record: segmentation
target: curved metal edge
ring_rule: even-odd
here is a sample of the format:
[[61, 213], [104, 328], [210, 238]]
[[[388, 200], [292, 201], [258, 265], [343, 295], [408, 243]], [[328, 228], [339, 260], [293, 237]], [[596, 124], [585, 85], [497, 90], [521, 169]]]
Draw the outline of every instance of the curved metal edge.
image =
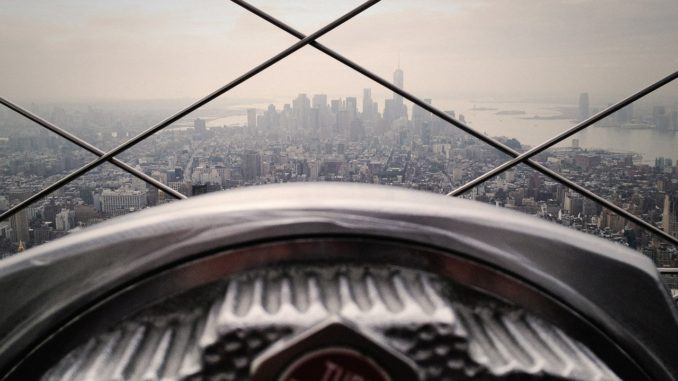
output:
[[[92, 334], [102, 331], [153, 304], [186, 291], [244, 272], [263, 267], [312, 264], [318, 266], [323, 264], [348, 263], [355, 261], [367, 266], [381, 266], [385, 264], [428, 272], [519, 306], [551, 322], [596, 353], [602, 353], [601, 359], [625, 379], [641, 381], [650, 379], [635, 360], [626, 353], [607, 335], [575, 311], [532, 285], [523, 282], [499, 270], [447, 251], [443, 251], [413, 242], [347, 236], [342, 238], [332, 237], [295, 238], [247, 245], [220, 252], [204, 253], [202, 257], [191, 259], [179, 264], [147, 274], [137, 281], [133, 281], [85, 308], [59, 327], [57, 331], [33, 349], [3, 380], [11, 381], [40, 378], [42, 371], [60, 360], [63, 354], [89, 340]], [[318, 250], [323, 250], [323, 258], [317, 258]]]
[[3, 308], [0, 314], [0, 364], [5, 366], [23, 350], [16, 338], [32, 342], [45, 335], [50, 321], [62, 321], [74, 313], [76, 305], [83, 306], [145, 273], [203, 252], [263, 239], [335, 234], [354, 234], [411, 241], [461, 253], [475, 261], [486, 263], [540, 287], [601, 327], [658, 379], [676, 380], [678, 365], [669, 357], [678, 338], [678, 314], [651, 261], [622, 246], [522, 215], [468, 201], [398, 189], [359, 185], [312, 184], [261, 187], [205, 196], [120, 218], [32, 250], [0, 263], [0, 289], [4, 290]]

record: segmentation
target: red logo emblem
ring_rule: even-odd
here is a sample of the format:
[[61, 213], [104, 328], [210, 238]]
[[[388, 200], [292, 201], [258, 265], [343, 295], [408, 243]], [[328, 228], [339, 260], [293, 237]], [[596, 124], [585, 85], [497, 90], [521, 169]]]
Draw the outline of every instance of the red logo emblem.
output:
[[279, 381], [391, 381], [391, 379], [373, 360], [358, 352], [344, 348], [330, 348], [316, 351], [305, 355], [293, 362], [287, 369], [280, 378]]

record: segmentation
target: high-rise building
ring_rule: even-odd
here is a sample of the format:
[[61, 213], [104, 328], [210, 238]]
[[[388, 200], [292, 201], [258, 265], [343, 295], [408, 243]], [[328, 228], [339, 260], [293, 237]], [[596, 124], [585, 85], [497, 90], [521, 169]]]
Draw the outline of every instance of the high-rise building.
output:
[[428, 122], [424, 122], [422, 126], [421, 127], [421, 141], [423, 145], [430, 145], [432, 141], [432, 135], [431, 126]]
[[[431, 120], [431, 113], [427, 111], [423, 108], [417, 105], [413, 105], [412, 116], [412, 120], [416, 128], [421, 128], [425, 123], [430, 124]], [[432, 99], [424, 99], [424, 103], [431, 105], [432, 103]]]
[[[403, 108], [404, 108], [403, 97], [396, 93], [393, 94], [394, 108], [394, 113], [395, 111], [394, 119], [398, 119], [404, 115]], [[395, 71], [393, 77], [393, 83], [396, 87], [400, 89], [404, 89], [404, 72], [398, 67]]]
[[[386, 99], [385, 102], [383, 116], [384, 121], [389, 125], [402, 117], [407, 117], [407, 112], [403, 102], [403, 97], [394, 92], [392, 99]], [[400, 89], [404, 89], [404, 72], [398, 67], [394, 73], [393, 78], [393, 84]]]
[[204, 119], [196, 118], [194, 122], [194, 132], [199, 135], [204, 135], [206, 132], [206, 122]]
[[331, 100], [331, 111], [336, 114], [337, 113], [343, 108], [343, 103], [341, 99], [333, 99], [335, 100]]
[[[394, 85], [400, 89], [404, 89], [404, 74], [403, 70], [399, 67], [394, 71], [393, 81]], [[394, 99], [399, 99], [396, 97], [400, 97], [400, 95], [396, 94], [394, 94]]]
[[13, 237], [13, 241], [17, 243], [21, 242], [28, 243], [30, 238], [29, 231], [28, 209], [22, 209], [11, 217], [10, 218], [10, 225], [14, 233]]
[[346, 101], [346, 109], [348, 112], [349, 118], [349, 122], [352, 122], [357, 116], [357, 98], [355, 97], [347, 97], [345, 103]]
[[261, 158], [260, 154], [256, 151], [252, 150], [246, 150], [242, 158], [243, 164], [242, 166], [243, 170], [243, 176], [245, 180], [254, 180], [261, 175]]
[[49, 203], [43, 207], [42, 216], [43, 221], [51, 222], [54, 226], [55, 222], [56, 214], [60, 211], [60, 207], [55, 204], [55, 199], [51, 198]]
[[396, 118], [395, 101], [392, 99], [386, 99], [384, 103], [383, 119], [389, 124], [393, 122]]
[[311, 108], [310, 113], [310, 127], [312, 131], [319, 131], [321, 126], [321, 109], [315, 106]]
[[568, 192], [564, 195], [563, 202], [563, 209], [571, 215], [576, 216], [582, 213], [583, 209], [583, 201], [582, 197], [578, 194], [573, 192]]
[[297, 127], [303, 130], [308, 130], [310, 126], [310, 113], [311, 103], [309, 99], [306, 94], [299, 94], [298, 97], [293, 100], [292, 108], [293, 112], [293, 116]]
[[13, 239], [11, 238], [12, 230], [9, 222], [5, 221], [1, 222], [0, 223], [0, 238], [4, 238], [8, 240], [9, 240]]
[[349, 135], [349, 141], [355, 142], [364, 140], [365, 135], [365, 129], [362, 120], [358, 119], [353, 119], [350, 126]]
[[671, 193], [673, 194], [667, 193], [665, 194], [663, 214], [662, 227], [664, 231], [668, 234], [678, 237], [678, 192]]
[[67, 209], [62, 209], [56, 216], [56, 230], [63, 231], [67, 231], [75, 227], [75, 211]]
[[265, 127], [262, 128], [272, 129], [275, 129], [279, 127], [278, 113], [275, 106], [276, 105], [270, 104], [265, 112], [264, 111], [263, 119], [265, 123]]
[[247, 128], [251, 130], [256, 128], [257, 114], [256, 109], [252, 108], [251, 108], [247, 110]]
[[371, 120], [374, 112], [372, 107], [373, 105], [373, 101], [371, 95], [371, 89], [367, 88], [366, 87], [363, 91], [363, 96], [362, 115], [364, 120]]
[[579, 121], [582, 121], [588, 119], [590, 115], [589, 94], [587, 93], [581, 93], [579, 97]]
[[667, 114], [665, 106], [655, 106], [653, 109], [653, 122], [656, 129], [663, 130], [668, 130], [672, 129], [670, 123], [671, 123], [669, 114]]
[[349, 131], [351, 124], [350, 114], [348, 110], [340, 110], [337, 114], [337, 129], [340, 137], [347, 139], [349, 135]]
[[98, 208], [104, 215], [113, 216], [121, 215], [145, 208], [147, 205], [147, 195], [146, 191], [123, 189], [115, 190], [105, 189], [98, 197]]
[[670, 158], [659, 157], [655, 158], [655, 168], [660, 171], [669, 170], [670, 172], [672, 165], [673, 167], [673, 160]]
[[312, 107], [315, 108], [321, 109], [321, 110], [327, 107], [327, 95], [325, 94], [314, 94], [312, 100]]

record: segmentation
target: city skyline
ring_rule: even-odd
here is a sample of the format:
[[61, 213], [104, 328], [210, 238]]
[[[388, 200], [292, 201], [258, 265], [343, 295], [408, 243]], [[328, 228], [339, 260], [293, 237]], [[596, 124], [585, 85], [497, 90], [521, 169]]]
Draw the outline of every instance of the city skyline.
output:
[[[116, 157], [130, 164], [142, 181], [105, 163], [0, 223], [0, 251], [7, 255], [47, 242], [104, 220], [172, 201], [168, 194], [191, 196], [246, 186], [288, 182], [341, 181], [398, 186], [446, 195], [507, 161], [498, 142], [522, 153], [600, 112], [623, 97], [667, 75], [678, 63], [678, 56], [666, 47], [678, 36], [668, 22], [672, 14], [630, 4], [612, 8], [586, 3], [557, 2], [547, 8], [533, 1], [510, 6], [496, 2], [459, 2], [452, 6], [436, 0], [420, 10], [396, 0], [366, 13], [320, 39], [393, 85], [382, 87], [308, 46], [179, 119]], [[78, 0], [65, 0], [73, 13], [52, 18], [27, 4], [16, 7], [16, 20], [6, 20], [7, 38], [0, 38], [0, 47], [12, 52], [0, 80], [6, 98], [30, 104], [29, 108], [106, 152], [179, 109], [293, 43], [293, 38], [272, 38], [263, 26], [224, 10], [207, 15], [211, 0], [202, 0], [198, 11], [186, 9], [193, 1], [177, 1], [151, 19], [153, 6], [146, 4], [130, 20], [125, 18], [126, 3], [89, 7]], [[676, 236], [678, 158], [674, 156], [678, 127], [678, 89], [671, 84], [639, 102], [627, 106], [533, 158], [542, 172], [556, 171], [555, 182], [521, 165], [473, 188], [462, 197], [515, 210], [625, 245], [651, 258], [659, 266], [678, 266], [678, 249], [652, 234]], [[91, 155], [39, 130], [7, 109], [0, 112], [1, 213], [93, 159]], [[347, 4], [335, 3], [317, 18], [295, 19], [306, 10], [264, 1], [258, 5], [311, 32]], [[473, 137], [407, 100], [394, 89], [403, 89], [462, 123]], [[560, 22], [567, 14], [573, 15], [587, 5], [587, 20]], [[573, 188], [599, 195], [598, 204], [564, 186], [570, 180]], [[27, 52], [17, 41], [19, 36], [37, 47]], [[617, 214], [602, 207], [603, 198], [613, 203]], [[48, 69], [35, 53], [50, 56]], [[571, 26], [582, 28], [575, 33], [563, 33]], [[498, 26], [512, 29], [510, 39]], [[217, 47], [225, 35], [230, 36], [225, 46]]]
[[[225, 128], [209, 127], [205, 118], [190, 116], [181, 121], [191, 126], [165, 129], [120, 157], [156, 180], [187, 196], [191, 196], [245, 186], [284, 182], [343, 181], [399, 186], [444, 194], [505, 161], [506, 156], [417, 106], [406, 108], [402, 97], [394, 92], [382, 102], [373, 99], [371, 88], [363, 88], [361, 96], [329, 97], [325, 94], [300, 93], [280, 107], [272, 104], [262, 109], [249, 108], [242, 124]], [[0, 224], [1, 247], [7, 254], [52, 240], [104, 220], [171, 201], [169, 197], [149, 184], [105, 165], [68, 185]], [[579, 183], [589, 183], [592, 190], [676, 236], [678, 158], [654, 156], [641, 162], [639, 154], [581, 148], [576, 134], [567, 145], [554, 148], [538, 160]], [[473, 189], [462, 197], [516, 210], [629, 246], [652, 258], [660, 266], [678, 264], [678, 251], [617, 215], [575, 192], [524, 167], [520, 166]], [[38, 134], [10, 134], [0, 151], [6, 158], [0, 198], [0, 210], [4, 210], [50, 183], [50, 179], [84, 164], [89, 159], [85, 153], [66, 149], [60, 141], [38, 129]], [[650, 109], [628, 106], [591, 128], [597, 130], [678, 131], [676, 107], [652, 104]], [[61, 123], [79, 115], [84, 131], [101, 147], [111, 147], [128, 138], [132, 132], [103, 113], [90, 107], [85, 115], [54, 107], [51, 117]], [[582, 92], [570, 108], [560, 109], [559, 115], [540, 117], [538, 121], [559, 120], [569, 123], [586, 118], [600, 109]], [[475, 116], [486, 114], [524, 122], [535, 119], [522, 111], [474, 106]], [[494, 137], [521, 152], [530, 147], [514, 137]], [[399, 67], [393, 72], [392, 81], [399, 88], [406, 88], [406, 72]], [[450, 116], [470, 124], [459, 110], [446, 110]], [[94, 121], [105, 128], [95, 133], [86, 126]], [[30, 147], [33, 159], [25, 156]], [[639, 188], [639, 184], [656, 186]], [[436, 100], [424, 99], [430, 105]]]
[[350, 379], [589, 379], [672, 378], [671, 359], [678, 293], [678, 12], [675, 0], [518, 0], [282, 0], [120, 0], [113, 2], [58, 0], [47, 2], [9, 2], [0, 13], [0, 261], [9, 298], [3, 358], [10, 379], [123, 378]]

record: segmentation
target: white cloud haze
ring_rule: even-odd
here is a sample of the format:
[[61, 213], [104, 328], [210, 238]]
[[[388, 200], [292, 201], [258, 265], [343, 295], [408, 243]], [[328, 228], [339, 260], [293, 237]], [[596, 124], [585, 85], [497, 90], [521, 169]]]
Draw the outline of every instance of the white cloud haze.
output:
[[[678, 69], [678, 3], [674, 0], [625, 1], [619, 0], [544, 1], [540, 0], [508, 1], [385, 0], [321, 39], [323, 43], [390, 80], [399, 57], [406, 74], [405, 87], [423, 98], [447, 98], [460, 96], [575, 97], [581, 90], [612, 97], [623, 96]], [[45, 100], [199, 98], [294, 43], [296, 39], [226, 0], [173, 0], [96, 2], [81, 0], [27, 1], [7, 0], [0, 9], [0, 95], [14, 100]], [[362, 87], [372, 87], [377, 95], [379, 86], [308, 46], [240, 87], [229, 96], [273, 98], [290, 98], [300, 92], [326, 92], [332, 95], [359, 95]], [[356, 1], [295, 1], [257, 0], [253, 3], [308, 34], [360, 3]]]

